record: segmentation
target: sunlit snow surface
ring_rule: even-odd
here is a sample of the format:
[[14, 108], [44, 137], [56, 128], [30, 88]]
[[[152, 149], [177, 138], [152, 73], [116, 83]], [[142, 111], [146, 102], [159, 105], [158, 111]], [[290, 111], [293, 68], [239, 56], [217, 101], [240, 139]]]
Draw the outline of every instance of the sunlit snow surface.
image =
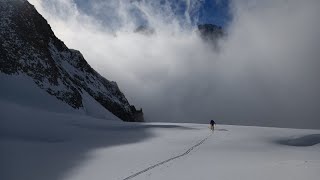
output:
[[[172, 179], [193, 180], [197, 179], [206, 180], [218, 179], [229, 180], [239, 179], [254, 180], [260, 179], [317, 180], [320, 176], [320, 130], [306, 130], [254, 127], [219, 125], [219, 119], [217, 129], [212, 133], [206, 124], [134, 123], [127, 123], [112, 120], [112, 115], [103, 119], [98, 119], [72, 112], [52, 112], [28, 105], [18, 104], [13, 100], [0, 98], [0, 179], [9, 180], [54, 180], [58, 179], [65, 180], [107, 180], [111, 179], [122, 180], [134, 174], [145, 171], [130, 179], [150, 179], [155, 180]], [[182, 155], [189, 150], [187, 154], [164, 163], [168, 159]], [[194, 146], [206, 138], [199, 146]], [[158, 164], [153, 168], [148, 168]]]

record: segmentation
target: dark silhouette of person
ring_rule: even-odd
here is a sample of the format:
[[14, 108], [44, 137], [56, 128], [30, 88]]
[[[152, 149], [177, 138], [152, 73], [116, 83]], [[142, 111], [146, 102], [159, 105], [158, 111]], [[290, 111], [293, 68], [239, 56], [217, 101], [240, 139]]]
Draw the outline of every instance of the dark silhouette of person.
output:
[[210, 123], [210, 129], [213, 130], [214, 130], [214, 128], [215, 124], [216, 124], [214, 120], [211, 120]]

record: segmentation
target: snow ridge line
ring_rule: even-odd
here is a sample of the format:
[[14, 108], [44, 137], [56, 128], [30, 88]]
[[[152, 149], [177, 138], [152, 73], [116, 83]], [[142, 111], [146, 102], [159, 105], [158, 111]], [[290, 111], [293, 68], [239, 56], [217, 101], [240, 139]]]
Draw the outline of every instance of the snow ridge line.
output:
[[201, 141], [190, 148], [185, 152], [181, 154], [174, 157], [173, 157], [161, 162], [147, 168], [132, 175], [122, 180], [128, 180], [133, 178], [150, 170], [157, 167], [169, 162], [176, 159], [184, 156], [188, 154], [195, 148], [199, 146], [205, 142], [213, 133], [211, 133], [211, 134], [202, 140]]

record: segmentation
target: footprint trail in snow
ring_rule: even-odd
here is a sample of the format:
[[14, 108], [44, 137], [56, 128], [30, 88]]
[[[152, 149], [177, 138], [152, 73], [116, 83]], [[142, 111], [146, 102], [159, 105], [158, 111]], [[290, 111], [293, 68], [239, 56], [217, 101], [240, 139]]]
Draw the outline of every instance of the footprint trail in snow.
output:
[[140, 171], [125, 178], [122, 180], [128, 180], [133, 178], [141, 174], [145, 173], [150, 170], [167, 163], [174, 160], [182, 157], [189, 154], [193, 149], [199, 146], [205, 142], [213, 133], [210, 133], [210, 135], [203, 139], [198, 143], [188, 149], [188, 150], [181, 154], [173, 157], [161, 162], [151, 166], [145, 169]]

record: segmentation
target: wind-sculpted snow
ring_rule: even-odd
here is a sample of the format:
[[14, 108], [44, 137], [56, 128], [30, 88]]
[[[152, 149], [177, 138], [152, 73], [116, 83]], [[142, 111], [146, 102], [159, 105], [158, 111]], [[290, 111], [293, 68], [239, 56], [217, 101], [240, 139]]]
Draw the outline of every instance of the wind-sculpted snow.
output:
[[50, 94], [72, 106], [75, 109], [84, 108], [83, 99], [84, 93], [87, 93], [103, 106], [121, 119], [127, 121], [135, 121], [137, 117], [135, 109], [133, 109], [115, 82], [111, 82], [99, 75], [86, 61], [79, 51], [68, 49], [63, 42], [56, 37], [47, 22], [35, 9], [27, 0], [15, 0], [13, 1], [5, 0], [0, 1], [0, 40], [1, 44], [0, 53], [0, 61], [1, 63], [0, 72], [8, 74], [25, 74], [33, 78], [35, 83]]
[[299, 137], [292, 138], [284, 140], [282, 140], [278, 141], [278, 143], [290, 146], [312, 146], [320, 143], [320, 134], [310, 134], [312, 135], [307, 135]]

